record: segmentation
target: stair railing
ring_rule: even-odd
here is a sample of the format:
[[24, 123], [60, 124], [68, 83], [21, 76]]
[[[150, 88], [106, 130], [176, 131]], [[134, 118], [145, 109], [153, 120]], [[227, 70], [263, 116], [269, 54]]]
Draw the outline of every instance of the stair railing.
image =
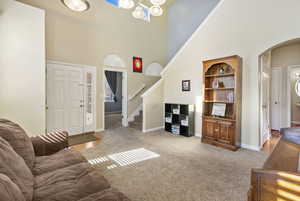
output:
[[144, 84], [140, 87], [142, 88], [140, 88], [134, 93], [130, 96], [128, 100], [131, 101], [132, 100], [140, 94], [146, 87], [146, 85]]

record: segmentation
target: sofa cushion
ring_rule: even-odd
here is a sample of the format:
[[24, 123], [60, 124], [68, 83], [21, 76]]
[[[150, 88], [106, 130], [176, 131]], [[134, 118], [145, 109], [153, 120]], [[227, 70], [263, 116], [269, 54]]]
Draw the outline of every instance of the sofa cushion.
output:
[[81, 163], [61, 169], [43, 174], [35, 177], [35, 186], [34, 201], [75, 201], [105, 189], [109, 188], [110, 186], [106, 179], [101, 175], [87, 163]]
[[63, 168], [80, 163], [85, 162], [86, 162], [86, 159], [77, 151], [69, 149], [66, 149], [49, 156], [46, 156], [36, 157], [36, 161], [35, 166], [33, 170], [33, 174], [35, 175], [39, 175], [47, 172], [54, 171], [58, 169]]
[[21, 191], [17, 185], [13, 182], [12, 181], [10, 178], [3, 174], [0, 174], [0, 201], [25, 201], [25, 199]]
[[0, 137], [4, 138], [13, 148], [25, 161], [29, 168], [32, 170], [34, 165], [35, 160], [35, 156], [33, 146], [31, 141], [24, 130], [18, 125], [8, 120], [2, 119], [0, 119]]
[[18, 186], [22, 192], [26, 200], [27, 201], [31, 201], [33, 196], [33, 191], [34, 181], [33, 176], [30, 170], [23, 159], [23, 158], [18, 155], [13, 149], [7, 141], [5, 141], [1, 136], [0, 138], [0, 173], [7, 175], [14, 183], [18, 185]]
[[86, 197], [79, 200], [80, 201], [130, 201], [126, 196], [117, 190], [115, 189], [109, 188], [111, 189], [107, 189], [94, 194], [92, 194]]

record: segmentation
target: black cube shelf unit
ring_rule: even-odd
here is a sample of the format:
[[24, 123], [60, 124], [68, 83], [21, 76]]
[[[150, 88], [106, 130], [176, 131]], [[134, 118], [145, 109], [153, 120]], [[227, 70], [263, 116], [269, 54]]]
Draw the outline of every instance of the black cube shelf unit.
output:
[[194, 136], [194, 121], [195, 107], [194, 105], [180, 104], [174, 104], [166, 103], [165, 106], [165, 131], [170, 132], [177, 135], [180, 135], [188, 137]]

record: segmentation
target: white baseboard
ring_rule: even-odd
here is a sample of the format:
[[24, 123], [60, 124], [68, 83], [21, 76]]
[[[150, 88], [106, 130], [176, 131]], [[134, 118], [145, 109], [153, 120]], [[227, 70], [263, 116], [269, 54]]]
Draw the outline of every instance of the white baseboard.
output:
[[140, 110], [141, 112], [143, 108], [143, 104], [140, 104], [134, 111], [131, 115], [128, 116], [128, 122], [133, 122], [136, 115], [137, 116], [138, 116], [140, 112]]
[[100, 129], [96, 129], [95, 132], [102, 132], [106, 129], [102, 128], [98, 128]]
[[144, 130], [143, 129], [143, 133], [153, 132], [159, 130], [164, 129], [164, 126], [160, 127], [150, 129]]
[[246, 144], [241, 144], [241, 146], [242, 148], [251, 150], [256, 151], [260, 151], [261, 150], [260, 147]]
[[201, 133], [200, 133], [195, 133], [195, 137], [200, 137], [201, 139], [202, 135]]

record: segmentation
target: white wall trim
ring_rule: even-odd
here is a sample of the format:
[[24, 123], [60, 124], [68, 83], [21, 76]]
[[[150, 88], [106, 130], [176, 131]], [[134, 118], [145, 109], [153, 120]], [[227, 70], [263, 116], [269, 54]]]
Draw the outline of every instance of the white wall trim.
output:
[[242, 148], [254, 151], [259, 151], [262, 149], [260, 147], [246, 144], [241, 144], [241, 146]]
[[151, 92], [157, 88], [158, 87], [159, 87], [163, 80], [164, 79], [161, 79], [158, 81], [151, 87], [140, 96], [143, 98], [151, 94]]
[[133, 113], [129, 115], [128, 120], [128, 122], [133, 122], [135, 117], [139, 115], [140, 111], [144, 110], [143, 109], [143, 104], [140, 104], [134, 111]]
[[102, 71], [102, 102], [103, 108], [102, 115], [103, 119], [102, 123], [104, 127], [105, 123], [105, 78], [104, 80], [105, 75], [105, 71], [121, 72], [123, 77], [122, 82], [122, 94], [123, 98], [122, 107], [122, 114], [123, 118], [122, 120], [122, 124], [124, 127], [128, 127], [128, 95], [127, 84], [128, 84], [127, 80], [128, 78], [127, 71], [126, 69], [122, 69], [110, 68], [104, 67]]
[[94, 131], [97, 132], [102, 132], [106, 130], [103, 128], [98, 128]]
[[195, 137], [199, 137], [202, 138], [202, 133], [195, 133]]
[[164, 129], [164, 126], [162, 126], [160, 127], [155, 128], [144, 130], [143, 128], [143, 133], [147, 133], [156, 131]]
[[221, 0], [216, 6], [209, 14], [196, 30], [186, 42], [179, 50], [166, 66], [161, 73], [161, 76], [163, 76], [169, 69], [175, 61], [175, 60], [186, 48], [193, 40], [196, 36], [199, 30], [206, 25], [207, 22], [208, 24], [209, 19], [213, 16], [218, 9], [225, 1], [226, 0]]

